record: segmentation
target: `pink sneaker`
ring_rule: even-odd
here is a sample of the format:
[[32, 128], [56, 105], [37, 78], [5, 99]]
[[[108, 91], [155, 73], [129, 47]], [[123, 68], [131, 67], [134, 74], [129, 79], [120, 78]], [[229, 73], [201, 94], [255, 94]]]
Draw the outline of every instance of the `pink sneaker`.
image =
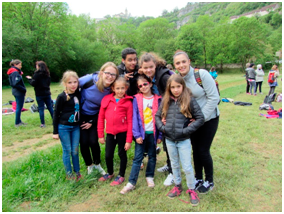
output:
[[189, 189], [185, 192], [188, 193], [190, 198], [190, 202], [192, 206], [197, 206], [199, 204], [199, 200], [200, 201], [196, 191], [193, 189]]
[[120, 176], [119, 174], [115, 179], [110, 185], [113, 186], [119, 185], [124, 182], [125, 178]]
[[101, 181], [105, 181], [114, 177], [114, 174], [110, 175], [108, 173], [104, 175], [98, 180]]

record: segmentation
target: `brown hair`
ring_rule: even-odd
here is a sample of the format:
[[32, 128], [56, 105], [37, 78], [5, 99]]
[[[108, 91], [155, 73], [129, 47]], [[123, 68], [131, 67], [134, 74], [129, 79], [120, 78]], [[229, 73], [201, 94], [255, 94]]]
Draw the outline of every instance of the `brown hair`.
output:
[[76, 72], [75, 71], [67, 70], [67, 71], [63, 73], [63, 76], [61, 80], [61, 85], [62, 83], [65, 87], [65, 90], [64, 91], [66, 95], [66, 100], [69, 101], [70, 99], [70, 95], [69, 97], [67, 89], [65, 85], [67, 81], [68, 81], [70, 77], [74, 77], [75, 78], [79, 81], [79, 78]]
[[[98, 81], [96, 83], [97, 87], [100, 92], [103, 92], [104, 91], [103, 78], [100, 77], [103, 75], [103, 70], [104, 72], [106, 68], [111, 66], [112, 67], [116, 70], [117, 75], [116, 78], [118, 77], [119, 73], [117, 66], [112, 62], [105, 62], [107, 63], [103, 64], [104, 65], [100, 68], [99, 77]], [[116, 80], [115, 78], [114, 82]]]
[[9, 65], [12, 66], [17, 65], [23, 62], [18, 59], [12, 59], [12, 60]]
[[127, 88], [128, 86], [129, 88], [129, 83], [127, 81], [123, 76], [120, 76], [113, 82], [112, 87], [112, 92], [114, 88], [116, 83], [119, 82], [123, 82]]
[[191, 91], [188, 87], [187, 89], [184, 79], [181, 76], [177, 74], [172, 74], [174, 75], [171, 75], [167, 82], [167, 85], [164, 96], [162, 100], [162, 107], [163, 105], [162, 112], [162, 118], [166, 118], [168, 110], [170, 103], [171, 98], [173, 95], [171, 92], [171, 85], [172, 81], [174, 81], [182, 85], [183, 86], [183, 90], [181, 94], [178, 98], [178, 100], [180, 107], [180, 111], [184, 116], [188, 118], [192, 118], [192, 116], [190, 112], [190, 104], [192, 93], [191, 95]]
[[162, 67], [166, 66], [166, 61], [160, 57], [160, 56], [153, 52], [143, 52], [139, 59], [139, 66], [141, 67], [143, 63], [143, 62], [147, 62], [152, 61], [155, 63], [156, 67], [162, 66]]
[[274, 64], [271, 69], [272, 70], [277, 70], [278, 66]]
[[190, 59], [188, 55], [185, 51], [178, 49], [179, 50], [175, 51], [173, 58], [174, 60], [175, 58], [175, 57], [182, 54], [186, 56], [188, 60], [189, 59]]

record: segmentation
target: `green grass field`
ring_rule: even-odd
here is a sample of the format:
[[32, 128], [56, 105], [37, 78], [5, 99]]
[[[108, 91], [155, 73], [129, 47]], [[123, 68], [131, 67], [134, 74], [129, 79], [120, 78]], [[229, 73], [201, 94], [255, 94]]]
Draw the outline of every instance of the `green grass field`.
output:
[[[119, 192], [123, 186], [110, 187], [109, 181], [104, 183], [98, 182], [99, 174], [95, 173], [88, 175], [81, 154], [80, 159], [81, 171], [84, 179], [76, 183], [65, 180], [65, 174], [62, 159], [62, 150], [60, 142], [52, 139], [52, 121], [46, 109], [45, 114], [47, 128], [43, 129], [39, 128], [40, 122], [38, 113], [33, 114], [29, 111], [22, 113], [22, 120], [29, 124], [25, 127], [14, 128], [15, 114], [2, 116], [2, 211], [7, 212], [41, 212], [85, 211], [102, 212], [188, 212], [192, 211], [201, 212], [282, 212], [282, 119], [269, 119], [259, 116], [259, 113], [266, 113], [266, 111], [260, 111], [259, 107], [269, 89], [267, 82], [263, 82], [263, 95], [252, 96], [245, 94], [246, 83], [242, 74], [223, 74], [218, 76], [221, 96], [231, 98], [237, 101], [252, 102], [253, 106], [237, 106], [231, 103], [220, 103], [219, 108], [221, 113], [219, 127], [210, 151], [214, 162], [214, 179], [215, 189], [206, 195], [199, 195], [200, 203], [198, 207], [193, 207], [176, 199], [172, 200], [165, 196], [172, 187], [165, 187], [163, 183], [167, 175], [158, 171], [155, 175], [155, 189], [148, 189], [145, 179], [145, 170], [140, 173], [137, 185], [135, 190], [126, 195], [121, 195]], [[11, 93], [11, 88], [2, 88], [2, 104], [14, 99]], [[134, 154], [134, 143], [128, 154], [128, 166], [126, 172], [126, 179], [128, 179]], [[57, 83], [51, 85], [52, 99], [56, 99], [57, 95], [64, 89]], [[165, 165], [166, 155], [162, 151], [157, 158], [157, 168]], [[35, 98], [33, 87], [27, 86], [27, 97]], [[115, 154], [115, 174], [118, 174], [119, 158]], [[276, 89], [276, 93], [282, 93], [282, 83], [279, 78], [279, 85]], [[101, 146], [102, 154], [102, 166], [106, 169], [104, 158], [104, 146]], [[282, 103], [273, 103], [274, 109], [282, 108]], [[180, 198], [188, 201], [188, 197], [184, 191]], [[27, 103], [23, 106], [28, 109], [31, 104]], [[185, 178], [183, 174], [183, 186], [186, 187]]]

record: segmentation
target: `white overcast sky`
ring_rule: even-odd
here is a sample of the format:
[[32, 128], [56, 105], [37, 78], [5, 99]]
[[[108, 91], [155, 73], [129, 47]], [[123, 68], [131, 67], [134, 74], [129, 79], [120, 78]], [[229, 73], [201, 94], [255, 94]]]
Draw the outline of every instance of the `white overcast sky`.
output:
[[170, 0], [166, 1], [156, 0], [102, 0], [86, 1], [82, 0], [76, 1], [66, 1], [69, 6], [69, 8], [73, 14], [77, 15], [84, 14], [90, 14], [90, 18], [102, 18], [107, 15], [114, 16], [112, 15], [118, 14], [122, 12], [124, 13], [126, 8], [132, 17], [149, 16], [156, 17], [160, 16], [165, 9], [169, 12], [173, 11], [177, 7], [179, 10], [187, 5], [188, 0]]

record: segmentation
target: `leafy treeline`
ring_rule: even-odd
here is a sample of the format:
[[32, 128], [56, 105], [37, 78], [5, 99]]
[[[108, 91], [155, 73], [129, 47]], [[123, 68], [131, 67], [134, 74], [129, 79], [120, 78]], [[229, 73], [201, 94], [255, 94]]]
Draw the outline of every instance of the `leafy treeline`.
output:
[[[249, 18], [243, 17], [231, 22], [229, 18], [232, 14], [220, 15], [220, 18], [211, 18], [215, 16], [203, 15], [197, 17], [195, 22], [189, 22], [177, 30], [175, 23], [168, 18], [161, 17], [157, 18], [147, 17], [131, 17], [127, 19], [112, 18], [108, 15], [106, 20], [98, 22], [84, 14], [77, 16], [70, 14], [67, 3], [61, 2], [2, 2], [2, 74], [3, 84], [7, 84], [6, 72], [9, 67], [9, 62], [13, 59], [17, 58], [23, 61], [23, 70], [26, 76], [32, 74], [35, 69], [35, 61], [42, 60], [46, 62], [50, 70], [53, 81], [58, 81], [61, 77], [63, 72], [69, 69], [76, 71], [80, 76], [98, 70], [105, 61], [112, 61], [118, 65], [121, 60], [121, 51], [128, 46], [136, 49], [139, 54], [145, 51], [155, 51], [169, 63], [172, 63], [172, 56], [175, 50], [180, 49], [188, 52], [193, 64], [202, 67], [207, 67], [213, 65], [222, 65], [226, 63], [240, 63], [244, 64], [249, 61], [264, 64], [264, 62], [274, 60], [275, 52], [282, 48], [282, 17], [278, 11], [271, 12], [266, 16]], [[241, 3], [229, 3], [230, 8]], [[217, 3], [203, 4], [208, 7]], [[277, 10], [282, 10], [282, 3], [278, 3], [281, 7]], [[251, 3], [242, 3], [243, 6]], [[221, 8], [219, 13], [225, 10]]]

